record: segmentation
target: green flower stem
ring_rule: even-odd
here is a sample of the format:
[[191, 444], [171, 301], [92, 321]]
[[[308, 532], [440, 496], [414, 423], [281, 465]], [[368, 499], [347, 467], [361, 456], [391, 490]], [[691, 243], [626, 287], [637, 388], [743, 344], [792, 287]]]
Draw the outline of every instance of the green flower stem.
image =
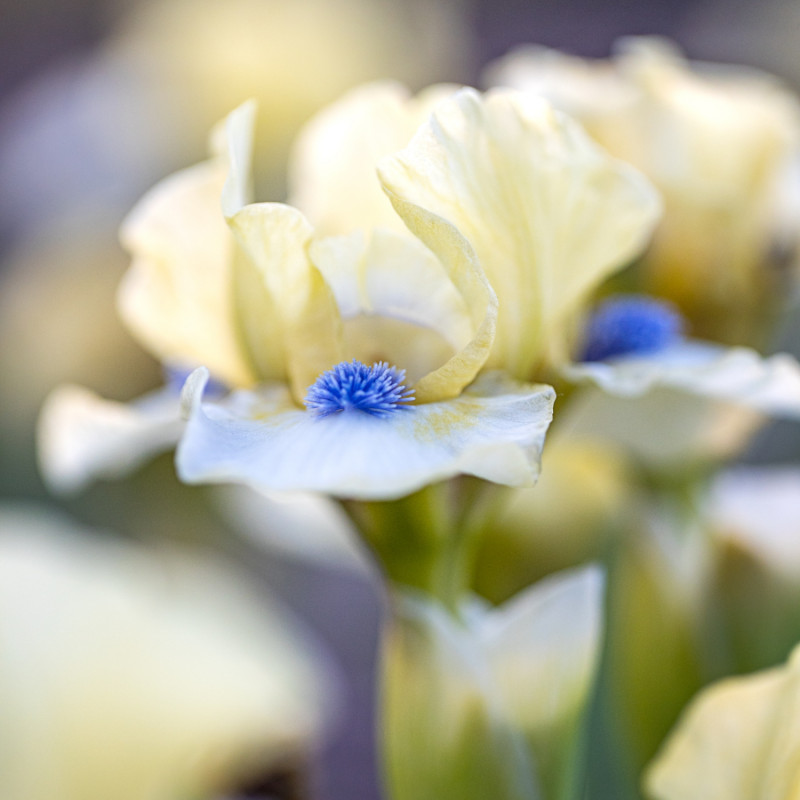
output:
[[462, 478], [453, 481], [431, 485], [407, 497], [385, 502], [367, 502], [345, 501], [344, 506], [377, 557], [391, 583], [416, 588], [437, 599], [457, 618], [461, 601], [470, 590], [481, 536], [506, 496], [505, 488], [473, 478]]
[[688, 621], [691, 628], [697, 660], [704, 684], [735, 671], [731, 644], [725, 622], [722, 601], [713, 585], [717, 566], [716, 546], [710, 537], [703, 510], [704, 496], [713, 475], [712, 465], [707, 465], [705, 470], [699, 469], [680, 480], [676, 478], [657, 487], [655, 500], [672, 518], [671, 526], [679, 538], [688, 558], [692, 561], [696, 570], [693, 615]]

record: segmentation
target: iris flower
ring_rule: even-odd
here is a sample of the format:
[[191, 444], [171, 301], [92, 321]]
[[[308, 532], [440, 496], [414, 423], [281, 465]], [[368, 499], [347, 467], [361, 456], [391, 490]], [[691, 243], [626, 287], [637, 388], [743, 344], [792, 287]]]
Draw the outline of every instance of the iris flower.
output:
[[622, 295], [603, 303], [588, 317], [583, 350], [576, 361], [563, 367], [563, 374], [572, 380], [591, 382], [610, 394], [622, 397], [641, 397], [655, 388], [670, 388], [708, 398], [733, 402], [763, 413], [796, 418], [800, 417], [800, 366], [792, 355], [781, 354], [765, 357], [749, 347], [732, 347], [683, 335], [684, 324], [680, 313], [669, 304], [646, 296]]
[[[203, 366], [189, 377], [183, 392], [183, 412], [188, 421], [177, 452], [178, 473], [189, 482], [237, 481], [263, 489], [300, 489], [358, 498], [394, 498], [462, 472], [513, 486], [533, 483], [554, 397], [550, 387], [527, 384], [560, 326], [602, 279], [633, 257], [644, 244], [660, 209], [657, 197], [642, 176], [597, 148], [572, 121], [541, 103], [507, 90], [488, 94], [437, 86], [412, 99], [391, 83], [358, 90], [311, 125], [299, 144], [299, 200], [318, 221], [319, 231], [299, 208], [281, 203], [251, 203], [249, 182], [254, 106], [241, 106], [214, 133], [211, 160], [166, 179], [140, 202], [123, 227], [123, 239], [134, 259], [120, 292], [120, 312], [138, 338], [167, 365]], [[227, 397], [210, 401], [205, 392], [209, 376], [233, 389]], [[343, 169], [359, 158], [379, 167], [380, 183], [364, 168]], [[341, 151], [342, 169], [335, 160], [348, 127], [356, 141]], [[424, 119], [406, 150], [380, 159], [407, 139]], [[377, 129], [364, 124], [369, 119], [385, 120]], [[375, 114], [388, 106], [394, 115]]]

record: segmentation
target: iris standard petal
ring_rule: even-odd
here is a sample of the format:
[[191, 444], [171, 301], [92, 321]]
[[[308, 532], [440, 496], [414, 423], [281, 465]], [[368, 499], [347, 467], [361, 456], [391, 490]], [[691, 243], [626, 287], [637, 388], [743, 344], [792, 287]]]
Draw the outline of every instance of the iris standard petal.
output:
[[313, 117], [301, 132], [295, 144], [290, 166], [290, 203], [305, 213], [322, 236], [347, 234], [356, 229], [366, 230], [381, 227], [401, 232], [404, 228], [381, 191], [375, 167], [381, 158], [405, 147], [439, 101], [456, 91], [455, 85], [433, 85], [414, 97], [402, 84], [385, 81], [367, 84], [354, 89]]
[[251, 271], [251, 278], [261, 282], [254, 289], [265, 294], [271, 308], [271, 317], [265, 318], [263, 312], [247, 317], [251, 327], [250, 346], [257, 362], [274, 362], [278, 346], [282, 351], [282, 356], [294, 396], [301, 401], [307, 388], [319, 374], [342, 360], [342, 342], [341, 320], [333, 294], [320, 273], [310, 260], [307, 251], [313, 231], [301, 213], [292, 207], [276, 203], [259, 203], [245, 206], [228, 220], [249, 263], [240, 266]]
[[789, 354], [781, 354], [765, 357], [748, 348], [730, 348], [703, 342], [688, 340], [646, 357], [626, 357], [604, 362], [589, 362], [570, 364], [561, 371], [570, 380], [592, 382], [610, 394], [625, 397], [641, 396], [658, 387], [670, 387], [698, 395], [724, 400], [777, 416], [800, 417], [800, 364]]
[[78, 492], [96, 479], [122, 477], [132, 472], [152, 457], [171, 448], [177, 443], [184, 425], [180, 417], [178, 396], [172, 389], [160, 389], [129, 404], [106, 400], [85, 388], [65, 384], [53, 391], [43, 405], [38, 424], [38, 452], [39, 468], [47, 487], [58, 493]]
[[554, 393], [551, 387], [517, 385], [492, 374], [483, 377], [457, 400], [402, 407], [381, 418], [354, 409], [322, 417], [295, 407], [285, 387], [266, 387], [260, 392], [236, 392], [225, 403], [203, 404], [202, 399], [208, 372], [199, 368], [187, 381], [183, 398], [187, 427], [177, 450], [177, 472], [186, 482], [239, 482], [267, 490], [307, 490], [360, 499], [387, 499], [403, 496], [430, 483], [464, 473], [511, 485], [530, 485], [536, 480], [544, 437], [552, 416]]
[[547, 337], [553, 335], [554, 327], [601, 281], [636, 255], [643, 247], [661, 209], [657, 194], [641, 174], [604, 153], [571, 119], [552, 109], [545, 101], [508, 90], [495, 90], [484, 96], [467, 88], [442, 102], [405, 150], [380, 162], [380, 178], [399, 214], [420, 238], [432, 245], [408, 223], [408, 207], [448, 221], [471, 243], [502, 307], [491, 365], [505, 368], [521, 379], [527, 377], [543, 355]]
[[250, 385], [254, 378], [240, 347], [235, 323], [231, 266], [233, 240], [220, 213], [220, 197], [228, 172], [228, 156], [222, 148], [224, 136], [217, 132], [214, 154], [210, 160], [175, 174], [160, 183], [144, 196], [124, 222], [121, 231], [122, 243], [133, 255], [132, 263], [121, 284], [118, 299], [121, 316], [137, 338], [163, 362], [204, 364], [229, 385]]
[[255, 106], [246, 104], [230, 114], [225, 123], [225, 142], [228, 148], [230, 169], [222, 196], [222, 210], [240, 249], [233, 269], [243, 334], [261, 378], [278, 378], [285, 370], [297, 399], [302, 399], [306, 387], [322, 372], [341, 360], [340, 317], [333, 294], [306, 253], [314, 231], [302, 213], [290, 206], [277, 203], [250, 203], [250, 166]]

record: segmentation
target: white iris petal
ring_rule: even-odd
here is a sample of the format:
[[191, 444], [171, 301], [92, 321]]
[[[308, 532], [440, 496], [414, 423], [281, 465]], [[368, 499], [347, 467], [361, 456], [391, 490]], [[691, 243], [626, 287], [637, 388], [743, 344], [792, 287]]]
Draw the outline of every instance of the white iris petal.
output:
[[97, 479], [121, 478], [131, 473], [149, 459], [172, 448], [179, 439], [183, 427], [176, 392], [170, 388], [159, 389], [128, 404], [107, 400], [84, 388], [65, 384], [53, 391], [42, 408], [38, 425], [38, 454], [40, 471], [45, 482], [51, 490], [62, 493], [78, 492]]
[[535, 481], [546, 430], [551, 420], [555, 394], [550, 386], [519, 385], [494, 375], [486, 375], [457, 399], [402, 408], [383, 418], [352, 410], [322, 418], [296, 407], [284, 386], [265, 387], [259, 392], [239, 391], [220, 404], [201, 403], [208, 372], [199, 368], [188, 379], [183, 398], [187, 427], [177, 452], [177, 468], [182, 479], [191, 483], [218, 482], [242, 482], [260, 489], [317, 491], [340, 496], [367, 499], [387, 499], [405, 495], [430, 483], [463, 473], [510, 485], [530, 485]]
[[571, 364], [563, 368], [564, 376], [571, 380], [591, 382], [610, 394], [625, 397], [641, 396], [658, 387], [670, 387], [698, 395], [729, 401], [767, 413], [800, 418], [800, 365], [792, 356], [785, 354], [763, 357], [752, 349], [740, 347], [730, 348], [698, 341], [686, 341], [646, 357], [624, 357], [604, 362], [588, 362]]

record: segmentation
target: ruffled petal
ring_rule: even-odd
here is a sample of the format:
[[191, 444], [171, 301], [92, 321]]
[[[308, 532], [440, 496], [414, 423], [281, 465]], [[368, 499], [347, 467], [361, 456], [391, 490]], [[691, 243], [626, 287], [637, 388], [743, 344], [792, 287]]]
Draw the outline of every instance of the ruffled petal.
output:
[[287, 374], [296, 398], [301, 401], [308, 386], [323, 372], [342, 360], [340, 319], [334, 296], [306, 252], [314, 230], [299, 210], [279, 203], [248, 204], [250, 193], [250, 164], [253, 130], [253, 107], [245, 105], [230, 115], [226, 122], [230, 169], [222, 197], [223, 212], [240, 248], [235, 268], [238, 307], [242, 317], [243, 331], [253, 359], [262, 378], [280, 378]]
[[[434, 219], [445, 219], [470, 241], [499, 299], [502, 310], [490, 365], [506, 368], [521, 379], [530, 375], [555, 327], [603, 279], [621, 267], [642, 249], [661, 211], [658, 195], [642, 175], [599, 149], [574, 121], [551, 109], [545, 101], [508, 90], [496, 90], [484, 96], [466, 88], [441, 103], [405, 150], [382, 161], [378, 170], [383, 184], [404, 222], [434, 250], [423, 230]], [[410, 209], [418, 216], [428, 215], [415, 225], [409, 218]]]
[[746, 677], [725, 680], [705, 690], [693, 701], [644, 777], [647, 795], [654, 800], [795, 800], [800, 779], [798, 760], [800, 748], [800, 652], [796, 649], [787, 665]]
[[218, 133], [215, 137], [215, 152], [210, 160], [180, 172], [161, 182], [142, 199], [123, 223], [121, 234], [123, 245], [133, 254], [133, 261], [120, 286], [118, 300], [121, 316], [137, 338], [162, 361], [173, 363], [204, 364], [229, 385], [251, 385], [253, 376], [239, 345], [235, 322], [231, 265], [233, 240], [220, 213], [220, 197], [228, 172], [228, 157], [222, 145], [224, 137]]
[[296, 408], [284, 387], [265, 387], [260, 393], [239, 391], [222, 404], [202, 404], [202, 396], [208, 373], [200, 368], [186, 382], [183, 399], [188, 425], [177, 451], [177, 469], [182, 479], [190, 483], [239, 482], [267, 490], [304, 490], [362, 499], [386, 499], [400, 497], [433, 482], [464, 473], [511, 485], [530, 485], [536, 480], [544, 437], [552, 416], [554, 393], [551, 387], [515, 385], [494, 375], [485, 376], [456, 400], [398, 408], [385, 418], [352, 411], [322, 417]]
[[368, 84], [354, 89], [316, 115], [304, 128], [296, 141], [290, 168], [290, 203], [304, 212], [323, 236], [348, 234], [355, 229], [368, 230], [378, 226], [403, 232], [402, 225], [381, 190], [376, 171], [378, 159], [404, 148], [438, 102], [456, 91], [457, 86], [439, 85], [431, 86], [414, 98], [403, 85], [389, 81]]
[[245, 206], [228, 220], [250, 264], [241, 267], [253, 269], [252, 277], [261, 282], [256, 291], [265, 292], [271, 307], [271, 317], [266, 321], [261, 308], [257, 316], [249, 315], [252, 333], [250, 341], [257, 363], [274, 361], [274, 351], [280, 346], [291, 387], [296, 399], [301, 401], [308, 387], [323, 372], [342, 360], [342, 342], [341, 320], [333, 294], [320, 273], [310, 260], [307, 251], [312, 235], [312, 228], [299, 211], [289, 206], [275, 203], [259, 203]]
[[784, 353], [765, 358], [750, 348], [731, 348], [695, 341], [687, 341], [646, 357], [628, 357], [606, 362], [589, 362], [567, 365], [562, 372], [570, 380], [591, 382], [611, 394], [623, 397], [639, 397], [658, 387], [670, 387], [695, 394], [736, 403], [765, 413], [790, 417], [800, 417], [800, 364], [791, 356]]
[[178, 397], [173, 390], [158, 390], [130, 404], [109, 401], [82, 387], [66, 384], [52, 392], [45, 402], [38, 422], [38, 450], [39, 468], [45, 482], [52, 491], [60, 493], [78, 492], [95, 480], [119, 478], [131, 473], [152, 457], [171, 448], [177, 443], [184, 425], [180, 417]]

